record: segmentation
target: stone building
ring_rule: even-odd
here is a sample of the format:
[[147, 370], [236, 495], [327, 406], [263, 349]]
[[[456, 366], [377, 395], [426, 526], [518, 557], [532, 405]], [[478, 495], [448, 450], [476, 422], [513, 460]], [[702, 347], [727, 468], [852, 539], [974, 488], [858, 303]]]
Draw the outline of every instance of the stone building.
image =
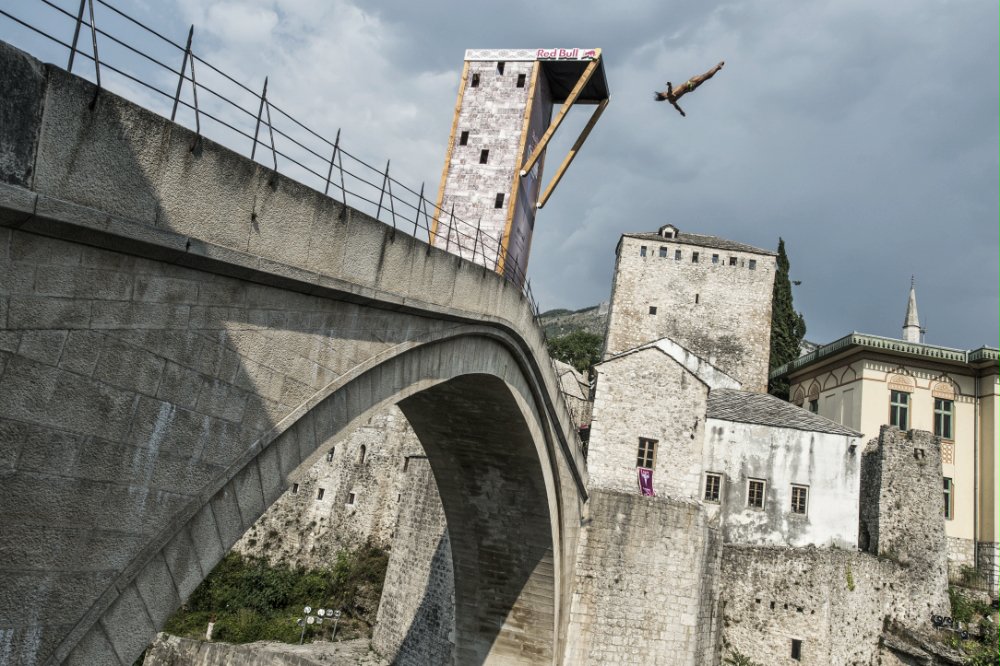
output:
[[775, 252], [712, 236], [679, 231], [676, 226], [667, 224], [654, 233], [627, 233], [622, 236], [617, 247], [605, 354], [607, 358], [661, 338], [668, 338], [720, 368], [742, 383], [744, 389], [765, 392], [767, 384], [772, 293], [776, 258]]
[[854, 332], [819, 348], [775, 370], [772, 376], [789, 378], [791, 402], [863, 433], [866, 439], [876, 436], [884, 424], [929, 431], [941, 438], [942, 489], [935, 496], [946, 519], [949, 558], [953, 576], [964, 566], [977, 566], [996, 593], [998, 577], [998, 510], [997, 477], [998, 409], [1000, 402], [997, 349], [988, 346], [969, 351], [922, 343], [914, 286], [910, 287], [901, 340]]

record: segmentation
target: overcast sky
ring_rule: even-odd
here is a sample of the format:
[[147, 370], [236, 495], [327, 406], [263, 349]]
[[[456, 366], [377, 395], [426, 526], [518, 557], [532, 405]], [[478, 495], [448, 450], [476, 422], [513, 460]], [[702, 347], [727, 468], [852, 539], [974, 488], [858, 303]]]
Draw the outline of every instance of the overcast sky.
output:
[[[437, 192], [465, 48], [601, 47], [604, 55], [612, 102], [552, 199], [537, 217], [529, 274], [542, 308], [580, 308], [609, 299], [615, 245], [621, 232], [653, 230], [669, 221], [685, 231], [713, 234], [775, 250], [782, 236], [792, 263], [795, 305], [806, 317], [809, 339], [827, 343], [853, 330], [895, 337], [900, 336], [910, 275], [916, 275], [919, 310], [929, 343], [966, 348], [998, 343], [998, 4], [984, 0], [887, 2], [864, 0], [679, 2], [461, 2], [393, 0], [352, 3], [333, 0], [109, 0], [180, 43], [195, 23], [195, 52], [256, 89], [270, 75], [270, 99], [328, 137], [341, 128], [347, 149], [376, 164], [391, 158], [394, 176], [416, 188], [422, 181]], [[712, 80], [682, 101], [688, 117], [652, 100], [652, 91], [706, 70], [721, 59], [727, 66]], [[65, 50], [33, 37], [0, 16], [0, 38], [65, 67]], [[69, 42], [72, 23], [30, 0], [7, 4]], [[561, 129], [549, 160], [549, 176], [590, 111], [584, 107]], [[131, 95], [160, 110], [164, 101], [137, 89]], [[97, 24], [111, 26], [116, 17], [98, 3]], [[156, 45], [124, 26], [120, 29], [154, 49]], [[53, 0], [75, 13], [76, 0]]]

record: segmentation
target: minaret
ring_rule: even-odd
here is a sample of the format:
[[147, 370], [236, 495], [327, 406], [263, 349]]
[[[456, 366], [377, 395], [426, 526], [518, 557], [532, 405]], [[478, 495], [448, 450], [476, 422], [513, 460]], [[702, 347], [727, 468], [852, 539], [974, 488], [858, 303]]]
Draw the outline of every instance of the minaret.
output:
[[916, 302], [915, 289], [915, 278], [911, 275], [911, 285], [909, 293], [907, 308], [903, 328], [903, 334], [902, 339], [908, 342], [921, 343], [921, 333]]

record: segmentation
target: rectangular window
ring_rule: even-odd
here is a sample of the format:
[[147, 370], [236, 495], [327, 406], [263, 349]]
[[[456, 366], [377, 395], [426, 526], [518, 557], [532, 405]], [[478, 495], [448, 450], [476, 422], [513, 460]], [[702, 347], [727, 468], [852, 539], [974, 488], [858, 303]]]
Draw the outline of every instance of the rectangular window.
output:
[[473, 73], [471, 81], [471, 87], [478, 87], [480, 82], [480, 77], [479, 73]]
[[943, 514], [947, 521], [953, 519], [953, 480], [948, 477], [944, 477], [943, 482], [943, 498], [944, 502], [943, 509]]
[[495, 200], [494, 208], [498, 209], [502, 208], [504, 204], [504, 193], [497, 193]]
[[717, 254], [713, 254], [712, 257], [712, 263], [714, 264], [718, 264], [719, 262], [719, 255]]
[[695, 293], [695, 304], [699, 304], [700, 300], [700, 294]]
[[349, 493], [347, 503], [349, 505], [353, 505], [355, 502], [356, 497], [355, 493]]
[[765, 488], [766, 484], [764, 480], [754, 479], [748, 480], [747, 503], [748, 507], [756, 509], [764, 509]]
[[322, 488], [319, 488], [317, 494], [317, 500], [322, 500], [326, 491]]
[[646, 257], [647, 255], [647, 246], [641, 246], [640, 249], [640, 256], [642, 257]]
[[292, 488], [291, 490], [293, 494], [297, 494], [299, 489], [299, 484], [297, 483], [293, 483]]
[[497, 64], [497, 73], [498, 75], [502, 75], [504, 74], [505, 66], [505, 62], [500, 60]]
[[796, 639], [791, 639], [791, 658], [797, 661], [801, 661], [802, 653], [802, 640]]
[[808, 411], [818, 414], [818, 399], [811, 399], [808, 403]]
[[945, 439], [953, 439], [952, 425], [953, 421], [953, 401], [944, 399], [934, 398], [934, 434]]
[[649, 314], [652, 315], [656, 315], [657, 313], [657, 307], [655, 306], [650, 306], [649, 309]]
[[749, 270], [755, 270], [756, 268], [756, 260], [752, 259], [750, 260], [749, 261], [748, 266]]
[[517, 79], [516, 88], [524, 88], [526, 81], [526, 75], [522, 73], [523, 74], [518, 74]]
[[904, 431], [908, 429], [908, 407], [910, 394], [902, 391], [890, 390], [890, 417], [889, 421], [890, 425], [897, 427]]
[[680, 249], [676, 249], [674, 255], [674, 259], [679, 261], [679, 259], [680, 261], [682, 256], [682, 252]]
[[659, 257], [662, 258], [666, 258], [668, 255], [668, 248], [660, 246], [659, 251]]
[[657, 441], [645, 438], [639, 438], [639, 442], [636, 467], [649, 469], [653, 469], [655, 460], [655, 449]]
[[460, 135], [459, 145], [464, 146], [468, 144], [469, 135], [469, 131], [462, 131]]
[[807, 515], [808, 486], [792, 485], [791, 491], [791, 511], [796, 514]]
[[705, 483], [704, 500], [708, 502], [718, 503], [720, 502], [722, 474], [712, 473], [707, 473]]
[[699, 263], [699, 252], [693, 252], [692, 255], [692, 263]]
[[479, 164], [488, 164], [489, 151], [488, 149], [481, 150]]
[[736, 266], [737, 264], [737, 257], [730, 257], [729, 260], [729, 265], [732, 266]]

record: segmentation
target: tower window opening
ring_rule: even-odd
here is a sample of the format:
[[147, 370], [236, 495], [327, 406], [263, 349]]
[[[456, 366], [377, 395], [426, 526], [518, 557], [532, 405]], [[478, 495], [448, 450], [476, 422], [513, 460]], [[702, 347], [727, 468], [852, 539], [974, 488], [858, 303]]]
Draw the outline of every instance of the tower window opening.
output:
[[695, 296], [695, 304], [699, 304], [700, 302], [700, 294], [696, 293]]
[[732, 266], [736, 266], [737, 264], [737, 257], [730, 257], [729, 260], [729, 265]]
[[324, 496], [325, 492], [325, 489], [321, 488], [319, 488], [317, 494], [317, 500], [322, 500]]
[[748, 265], [749, 270], [755, 270], [756, 268], [756, 260], [753, 259], [749, 260]]
[[469, 131], [462, 131], [460, 135], [459, 145], [464, 146], [468, 144], [469, 135]]
[[355, 493], [349, 493], [348, 496], [347, 504], [350, 505], [354, 505], [355, 503], [356, 497]]
[[650, 306], [649, 309], [649, 314], [652, 315], [656, 315], [657, 313], [657, 306]]
[[503, 75], [504, 73], [505, 67], [505, 63], [504, 61], [501, 61], [497, 62], [497, 67], [496, 67], [498, 76], [499, 75]]
[[666, 258], [668, 253], [668, 248], [664, 247], [660, 247], [659, 250], [659, 257], [662, 258]]
[[521, 88], [525, 87], [526, 81], [526, 75], [522, 73], [523, 74], [518, 74], [517, 80], [516, 87]]
[[674, 259], [678, 261], [681, 260], [682, 256], [682, 252], [680, 249], [676, 249], [674, 255]]
[[640, 246], [640, 256], [643, 257], [647, 256], [647, 246], [642, 245], [644, 246]]
[[480, 77], [479, 73], [473, 73], [471, 81], [471, 87], [475, 88], [479, 86], [480, 81]]
[[495, 200], [494, 208], [498, 209], [503, 208], [504, 202], [504, 197], [505, 197], [504, 193], [497, 193]]
[[692, 255], [692, 263], [699, 263], [699, 252], [693, 252]]
[[489, 150], [487, 149], [482, 149], [481, 152], [479, 162], [481, 164], [488, 164]]
[[717, 254], [713, 254], [712, 257], [712, 263], [714, 264], [718, 264], [719, 262], [719, 255]]
[[297, 494], [299, 489], [299, 484], [297, 483], [293, 483], [292, 488], [291, 490], [293, 494]]
[[802, 651], [802, 640], [796, 639], [791, 639], [791, 658], [797, 661], [801, 661]]

